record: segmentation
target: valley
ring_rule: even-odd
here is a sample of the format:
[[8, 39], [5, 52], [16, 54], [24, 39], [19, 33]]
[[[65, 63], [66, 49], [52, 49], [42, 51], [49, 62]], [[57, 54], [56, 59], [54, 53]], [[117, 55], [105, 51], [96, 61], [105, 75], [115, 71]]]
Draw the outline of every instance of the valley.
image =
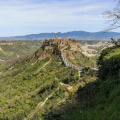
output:
[[82, 40], [84, 41], [79, 41], [79, 44], [81, 48], [82, 53], [87, 56], [89, 57], [98, 56], [99, 56], [103, 49], [104, 50], [106, 48], [114, 46], [113, 45], [113, 44], [109, 42], [111, 41], [91, 41], [93, 40], [86, 41]]
[[[114, 78], [118, 83], [118, 77], [117, 79], [118, 71], [115, 72], [116, 76], [114, 76], [114, 73], [112, 78], [104, 78], [104, 73], [109, 76], [109, 71], [107, 67], [105, 68], [102, 67], [105, 61], [109, 59], [114, 56], [119, 56], [119, 46], [114, 46], [110, 43], [106, 42], [92, 41], [77, 41], [72, 39], [62, 38], [58, 38], [56, 34], [55, 39], [46, 39], [42, 45], [40, 41], [41, 48], [40, 46], [37, 50], [33, 49], [33, 51], [29, 54], [23, 58], [16, 61], [14, 59], [10, 62], [5, 63], [3, 62], [0, 66], [0, 99], [0, 115], [0, 119], [7, 120], [22, 120], [20, 119], [27, 120], [27, 119], [34, 120], [39, 120], [37, 119], [46, 120], [70, 120], [74, 119], [76, 120], [81, 118], [89, 120], [89, 118], [95, 120], [93, 119], [97, 117], [101, 119], [98, 113], [95, 110], [99, 111], [102, 108], [97, 105], [98, 102], [102, 102], [101, 94], [104, 96], [108, 95], [106, 92], [107, 88], [105, 85], [108, 80]], [[93, 55], [89, 52], [87, 56], [83, 51], [84, 48], [87, 52], [91, 49], [97, 50], [97, 53]], [[113, 84], [116, 86], [115, 80], [110, 82], [109, 87]], [[105, 102], [103, 109], [107, 110], [108, 109]], [[102, 54], [104, 57], [103, 62], [101, 62], [101, 58]], [[119, 113], [117, 112], [111, 115], [111, 117], [115, 117], [113, 116]], [[99, 67], [99, 71], [92, 68], [96, 68]], [[87, 113], [88, 110], [91, 115], [90, 117]], [[24, 48], [23, 40], [19, 42], [22, 43]], [[105, 97], [103, 101], [107, 101], [106, 97]], [[92, 111], [97, 113], [97, 114], [92, 113]], [[104, 114], [106, 119], [107, 114]], [[32, 45], [37, 44], [33, 42]], [[94, 108], [94, 111], [90, 110]], [[109, 52], [112, 50], [114, 52]], [[111, 70], [115, 68], [110, 68]], [[15, 43], [9, 44], [12, 45]]]
[[[72, 44], [76, 50], [81, 50], [77, 44], [77, 42], [73, 40], [68, 41], [66, 38], [62, 44], [61, 42], [62, 39], [58, 39], [56, 35], [56, 40], [46, 40], [40, 48], [34, 53], [22, 59], [18, 59], [15, 63], [14, 61], [6, 64], [1, 64], [0, 68], [1, 72], [0, 77], [0, 97], [2, 98], [0, 101], [0, 118], [3, 119], [27, 119], [27, 118], [31, 119], [44, 118], [43, 112], [44, 114], [46, 113], [46, 109], [50, 110], [51, 107], [55, 107], [57, 104], [61, 104], [65, 102], [69, 96], [69, 95], [73, 90], [72, 86], [77, 83], [75, 82], [79, 80], [80, 76], [79, 75], [78, 70], [75, 69], [65, 65], [61, 57], [60, 50], [60, 49], [65, 47], [67, 44], [69, 49], [73, 50]], [[56, 45], [56, 41], [61, 43], [61, 44]], [[64, 55], [64, 50], [63, 53]]]
[[36, 41], [38, 40], [31, 41], [27, 40], [29, 41], [0, 41], [0, 63], [5, 62], [9, 60], [11, 60], [17, 58], [19, 59], [20, 58], [29, 54], [31, 54], [35, 52], [42, 44], [42, 41]]
[[120, 0], [44, 0], [0, 0], [0, 17], [1, 15], [0, 24], [0, 120], [120, 120], [120, 31]]

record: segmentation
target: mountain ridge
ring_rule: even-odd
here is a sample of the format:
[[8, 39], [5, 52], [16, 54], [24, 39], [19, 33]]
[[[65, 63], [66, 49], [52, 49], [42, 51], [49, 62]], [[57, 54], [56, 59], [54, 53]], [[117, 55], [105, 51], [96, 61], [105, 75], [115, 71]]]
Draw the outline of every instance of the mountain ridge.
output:
[[[71, 32], [67, 32], [61, 33], [63, 32], [57, 32], [59, 38], [60, 37], [64, 38], [65, 37], [78, 40], [99, 40], [103, 41], [106, 40], [110, 40], [111, 38], [112, 37], [116, 39], [120, 38], [120, 33], [118, 32], [101, 32], [103, 31], [98, 32], [94, 32], [78, 31], [69, 31]], [[44, 33], [32, 34], [20, 36], [16, 36], [4, 37], [0, 37], [0, 40], [43, 40], [49, 38], [54, 38], [54, 37], [56, 33], [54, 32], [49, 33], [48, 31], [48, 33]]]

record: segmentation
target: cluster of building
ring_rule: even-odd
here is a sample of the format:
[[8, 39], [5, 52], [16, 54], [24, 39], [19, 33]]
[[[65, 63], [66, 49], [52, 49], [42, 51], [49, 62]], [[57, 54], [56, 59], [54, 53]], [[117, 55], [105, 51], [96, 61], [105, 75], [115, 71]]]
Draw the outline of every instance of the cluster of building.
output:
[[59, 47], [59, 48], [62, 47], [60, 48], [67, 46], [72, 47], [76, 47], [77, 49], [78, 45], [78, 42], [77, 41], [73, 39], [63, 38], [57, 36], [57, 35], [56, 33], [55, 39], [46, 39], [43, 44], [45, 46], [45, 50], [48, 49], [54, 49], [52, 48], [56, 46], [55, 45]]

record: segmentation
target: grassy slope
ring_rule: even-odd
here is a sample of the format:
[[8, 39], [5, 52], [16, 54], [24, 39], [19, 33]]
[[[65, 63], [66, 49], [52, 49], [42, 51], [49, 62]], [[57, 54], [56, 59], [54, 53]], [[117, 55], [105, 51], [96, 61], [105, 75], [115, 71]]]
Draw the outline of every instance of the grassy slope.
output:
[[115, 49], [112, 49], [105, 57], [105, 59], [108, 59], [115, 56], [115, 57], [119, 57], [120, 59], [120, 47], [119, 47]]
[[73, 56], [76, 58], [74, 59], [70, 59], [68, 55], [67, 58], [67, 59], [74, 64], [81, 67], [91, 67], [89, 68], [94, 67], [92, 68], [96, 67], [96, 59], [98, 58], [94, 57], [88, 57], [86, 56], [82, 53], [78, 51], [71, 51]]
[[[64, 119], [67, 120], [119, 120], [120, 118], [120, 77], [119, 75], [115, 75], [109, 76], [109, 74], [106, 74], [106, 75], [103, 73], [106, 77], [107, 75], [106, 79], [99, 79], [95, 82], [88, 84], [84, 87], [79, 89], [77, 93], [77, 98], [79, 102], [80, 105], [73, 110], [69, 113], [65, 115]], [[107, 53], [103, 56], [103, 60], [107, 59], [107, 60], [114, 56], [114, 59], [110, 62], [114, 61], [114, 67], [117, 61], [115, 63], [115, 56], [118, 57], [118, 55], [120, 60], [120, 54], [119, 52], [120, 48], [118, 47], [114, 47], [109, 49], [103, 52]], [[110, 68], [112, 65], [113, 67], [112, 63], [111, 66], [109, 65]], [[107, 67], [107, 62], [106, 65]], [[103, 62], [105, 62], [104, 60]], [[81, 103], [82, 101], [82, 105]], [[114, 68], [113, 69], [114, 71]]]
[[[70, 84], [76, 82], [75, 78], [78, 72], [73, 69], [68, 68], [63, 65], [60, 57], [56, 55], [51, 55], [51, 58], [47, 58], [41, 61], [39, 61], [36, 56], [35, 58], [31, 57], [25, 59], [12, 65], [6, 67], [6, 65], [0, 68], [2, 72], [0, 76], [0, 99], [0, 113], [0, 119], [4, 119], [6, 118], [20, 120], [26, 117], [38, 107], [46, 98], [48, 96], [52, 93], [55, 92], [54, 94], [43, 108], [42, 110], [37, 111], [31, 119], [35, 120], [42, 119], [55, 120], [53, 119], [77, 120], [81, 119], [82, 120], [119, 120], [120, 108], [119, 100], [120, 98], [120, 81], [118, 76], [109, 77], [104, 81], [98, 79], [97, 81], [90, 83], [93, 79], [88, 76], [84, 76], [79, 80], [80, 84], [86, 83], [86, 86], [80, 87], [76, 93], [77, 97], [73, 96], [78, 100], [79, 105], [75, 109], [71, 108], [72, 103], [69, 107], [69, 112], [65, 113], [65, 115], [59, 116], [54, 115], [54, 117], [49, 116], [47, 112], [51, 110], [52, 107], [56, 109], [56, 105], [62, 101], [63, 101], [66, 96], [66, 89], [58, 83], [62, 81]], [[87, 64], [87, 65], [91, 64], [91, 61], [87, 61], [89, 58], [82, 57], [83, 64]], [[42, 68], [40, 72], [36, 72], [45, 64], [51, 59], [50, 63], [46, 67]], [[77, 53], [72, 53], [77, 56], [75, 57], [80, 60], [81, 56], [79, 52], [75, 52]], [[38, 55], [41, 55], [43, 52], [40, 48], [37, 52]], [[73, 103], [73, 97], [71, 97], [69, 101]], [[43, 118], [42, 115], [44, 116], [45, 113], [46, 117]], [[59, 87], [59, 91], [55, 90]], [[108, 54], [104, 56], [106, 57], [108, 55]], [[64, 107], [62, 110], [64, 111]]]
[[[67, 114], [64, 119], [67, 120], [74, 120], [72, 119], [79, 120], [112, 120], [119, 120], [120, 118], [120, 79], [116, 78], [110, 78], [103, 82], [99, 81], [93, 84], [97, 84], [93, 91], [98, 90], [95, 95], [96, 96], [85, 99], [84, 104], [80, 105], [73, 110], [72, 113]], [[82, 97], [83, 94], [81, 94], [82, 92], [87, 95], [89, 96], [91, 93], [88, 94], [87, 88], [83, 88], [78, 91], [79, 92], [77, 93], [82, 95], [78, 97]], [[89, 87], [89, 89], [92, 89], [92, 85], [86, 87], [90, 86]], [[81, 100], [78, 101], [81, 102]]]
[[[35, 57], [36, 58], [30, 57], [25, 59], [10, 66], [5, 66], [1, 69], [2, 73], [0, 76], [0, 107], [0, 119], [8, 119], [12, 120], [13, 119], [17, 120], [18, 119], [20, 120], [28, 116], [31, 112], [35, 110], [39, 103], [45, 100], [47, 96], [51, 94], [53, 92], [59, 87], [59, 91], [54, 94], [53, 98], [51, 98], [44, 109], [50, 109], [48, 108], [54, 105], [58, 103], [57, 102], [65, 97], [64, 94], [64, 87], [63, 89], [61, 85], [60, 87], [60, 81], [65, 81], [63, 80], [69, 79], [74, 82], [74, 77], [78, 74], [76, 70], [69, 68], [68, 68], [63, 65], [60, 57], [56, 55], [51, 55], [51, 58], [49, 58], [43, 59], [45, 60], [40, 61]], [[38, 115], [36, 112], [36, 115], [31, 119], [36, 119], [40, 118], [42, 110], [40, 110]], [[38, 72], [38, 71], [44, 64], [50, 60], [51, 59], [51, 60], [48, 65], [43, 68]], [[42, 52], [40, 48], [37, 52], [38, 55], [43, 53]], [[75, 73], [71, 77], [71, 72], [72, 74]]]

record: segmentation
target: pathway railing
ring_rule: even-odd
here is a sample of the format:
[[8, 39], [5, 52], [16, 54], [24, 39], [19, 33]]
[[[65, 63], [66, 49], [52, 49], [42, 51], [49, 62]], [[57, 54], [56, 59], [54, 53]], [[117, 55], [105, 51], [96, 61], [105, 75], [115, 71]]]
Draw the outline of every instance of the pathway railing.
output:
[[81, 72], [83, 68], [81, 67], [79, 67], [75, 65], [68, 61], [64, 55], [63, 51], [67, 48], [69, 47], [67, 46], [61, 49], [61, 56], [63, 60], [63, 62], [64, 62], [66, 66], [74, 68], [78, 70], [78, 72]]
[[[75, 65], [68, 61], [64, 55], [63, 51], [67, 48], [69, 47], [67, 46], [61, 49], [61, 56], [63, 60], [63, 62], [64, 62], [66, 66], [71, 67], [77, 69], [80, 74], [84, 68], [83, 67], [79, 67]], [[92, 68], [90, 69], [98, 71], [98, 68]]]

